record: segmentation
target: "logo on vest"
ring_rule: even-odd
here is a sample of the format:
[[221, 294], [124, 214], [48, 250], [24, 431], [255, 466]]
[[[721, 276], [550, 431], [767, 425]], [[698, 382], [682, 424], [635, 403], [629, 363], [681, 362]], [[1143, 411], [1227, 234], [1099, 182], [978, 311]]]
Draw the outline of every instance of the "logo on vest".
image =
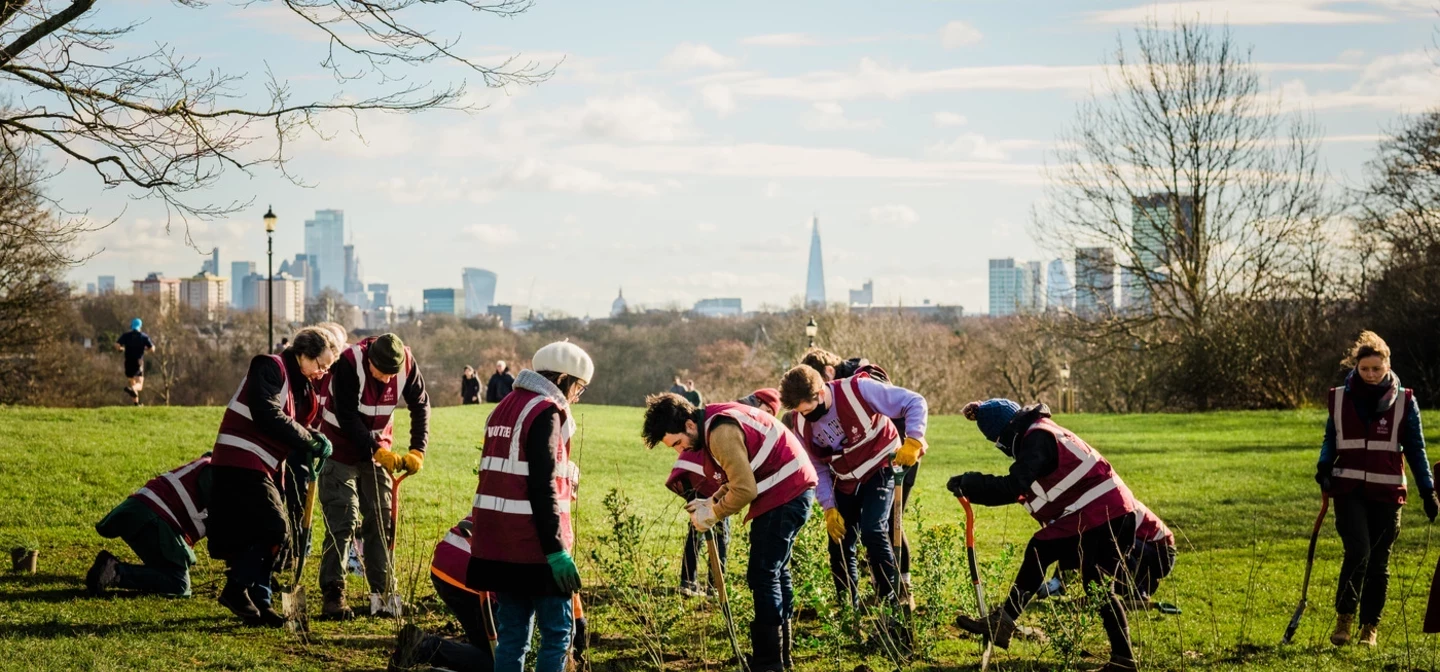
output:
[[507, 439], [511, 438], [512, 432], [512, 426], [493, 426], [491, 427], [487, 427], [487, 438], [502, 438]]

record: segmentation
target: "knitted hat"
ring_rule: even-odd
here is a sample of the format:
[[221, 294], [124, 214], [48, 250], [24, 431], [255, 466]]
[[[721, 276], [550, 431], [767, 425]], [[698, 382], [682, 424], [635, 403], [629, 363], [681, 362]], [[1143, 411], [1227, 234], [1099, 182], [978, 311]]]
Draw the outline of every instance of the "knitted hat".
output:
[[994, 442], [998, 440], [1001, 433], [1021, 408], [1016, 402], [1001, 398], [987, 400], [980, 404], [975, 412], [978, 427], [987, 440]]
[[386, 333], [376, 338], [369, 348], [368, 353], [371, 364], [381, 373], [389, 375], [398, 374], [405, 361], [405, 346], [399, 337], [391, 333]]

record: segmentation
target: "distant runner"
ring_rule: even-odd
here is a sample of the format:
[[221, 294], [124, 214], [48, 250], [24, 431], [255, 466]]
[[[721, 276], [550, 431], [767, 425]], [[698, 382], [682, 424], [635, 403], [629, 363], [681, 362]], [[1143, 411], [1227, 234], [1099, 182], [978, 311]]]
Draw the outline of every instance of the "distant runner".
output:
[[125, 391], [132, 399], [135, 406], [142, 406], [142, 401], [140, 395], [143, 389], [144, 375], [143, 358], [146, 352], [152, 352], [156, 349], [149, 336], [141, 331], [142, 321], [139, 317], [132, 319], [130, 326], [131, 331], [122, 334], [115, 343], [115, 349], [124, 351], [124, 369], [127, 380]]

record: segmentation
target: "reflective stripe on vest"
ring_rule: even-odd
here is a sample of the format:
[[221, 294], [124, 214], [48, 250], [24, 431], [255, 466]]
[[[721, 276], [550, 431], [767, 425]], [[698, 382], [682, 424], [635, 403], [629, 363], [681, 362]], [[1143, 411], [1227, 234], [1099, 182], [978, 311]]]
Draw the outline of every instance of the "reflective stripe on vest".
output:
[[[503, 498], [494, 496], [477, 494], [473, 501], [473, 508], [509, 514], [532, 515], [533, 511], [530, 501]], [[570, 499], [561, 497], [558, 501], [558, 510], [562, 513], [569, 513], [571, 509]]]
[[[1398, 462], [1401, 449], [1399, 440], [1408, 397], [1402, 389], [1398, 394], [1392, 408], [1387, 415], [1390, 428], [1390, 437], [1385, 440], [1372, 440], [1367, 437], [1345, 439], [1346, 391], [1343, 386], [1334, 389], [1334, 403], [1331, 415], [1335, 422], [1337, 451], [1350, 451], [1344, 454], [1337, 454], [1337, 465], [1332, 470], [1332, 478], [1346, 479], [1363, 483], [1395, 487], [1403, 491], [1408, 485], [1403, 464], [1396, 464], [1399, 473], [1389, 471], [1381, 472], [1357, 468], [1368, 461], [1367, 457], [1362, 457], [1355, 451], [1364, 450], [1367, 456], [1370, 452], [1379, 453], [1376, 459], [1384, 459], [1386, 453], [1391, 454]], [[1388, 420], [1383, 417], [1378, 421], [1383, 424]], [[1351, 466], [1352, 461], [1360, 463]]]
[[676, 461], [672, 467], [672, 470], [677, 469], [695, 473], [704, 476], [704, 469], [700, 464], [681, 458]]
[[[247, 420], [253, 421], [252, 413], [247, 405], [239, 401], [241, 390], [245, 389], [245, 385], [248, 380], [248, 375], [243, 380], [227, 406], [228, 409], [235, 412]], [[288, 375], [283, 382], [280, 392], [282, 397], [288, 396], [289, 392]]]
[[[778, 423], [763, 424], [738, 409], [728, 409], [714, 416], [731, 418], [759, 433], [763, 434], [765, 438], [760, 448], [750, 462], [751, 471], [756, 473], [770, 456], [786, 430]], [[800, 470], [802, 460], [806, 459], [804, 455], [797, 454], [794, 458], [779, 467], [775, 473], [757, 482], [757, 497]], [[707, 434], [711, 420], [707, 419]]]
[[273, 470], [278, 468], [279, 460], [257, 444], [241, 437], [230, 434], [220, 434], [216, 440], [216, 444], [230, 446], [244, 450], [255, 455], [268, 467]]
[[[869, 476], [873, 469], [891, 457], [903, 443], [898, 433], [888, 444], [879, 448], [873, 456], [848, 471], [841, 472], [835, 468], [835, 462], [862, 448], [870, 450], [874, 441], [888, 428], [894, 428], [888, 419], [867, 412], [859, 395], [858, 387], [861, 376], [856, 376], [837, 381], [832, 389], [832, 397], [841, 396], [863, 430], [863, 436], [846, 447], [845, 442], [849, 440], [849, 433], [844, 433], [839, 452], [824, 458], [838, 481], [855, 481]], [[812, 445], [806, 420], [798, 412], [793, 415], [797, 435], [807, 444]], [[845, 420], [838, 407], [835, 418], [841, 423], [843, 432]], [[839, 396], [833, 393], [835, 386], [840, 390]]]
[[[1067, 435], [1062, 434], [1057, 437], [1057, 443], [1067, 449], [1080, 460], [1079, 464], [1059, 482], [1047, 491], [1040, 484], [1039, 480], [1033, 481], [1031, 487], [1037, 497], [1026, 502], [1025, 507], [1032, 513], [1040, 509], [1043, 505], [1060, 497], [1089, 473], [1092, 468], [1099, 462], [1093, 451], [1086, 451], [1081, 447], [1075, 444]], [[1115, 488], [1113, 482], [1109, 489]]]

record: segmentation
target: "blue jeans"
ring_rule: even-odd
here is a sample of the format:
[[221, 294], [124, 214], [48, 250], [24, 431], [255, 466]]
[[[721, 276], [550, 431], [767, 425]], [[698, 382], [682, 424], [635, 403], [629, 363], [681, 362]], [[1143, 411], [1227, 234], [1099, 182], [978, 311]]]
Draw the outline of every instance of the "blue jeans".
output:
[[751, 523], [749, 564], [747, 570], [747, 583], [753, 594], [755, 616], [754, 625], [758, 627], [777, 627], [793, 617], [793, 590], [789, 564], [795, 539], [808, 518], [814, 501], [814, 492], [811, 488], [789, 502], [756, 517]]
[[859, 580], [857, 543], [863, 543], [866, 548], [877, 596], [883, 599], [891, 595], [898, 580], [898, 572], [890, 535], [890, 517], [894, 493], [893, 476], [889, 469], [881, 469], [860, 484], [852, 495], [835, 491], [836, 508], [846, 522], [846, 534], [841, 544], [830, 541], [828, 545], [832, 576], [840, 599], [853, 606], [857, 604]]
[[541, 644], [535, 672], [563, 672], [568, 656], [573, 625], [572, 596], [533, 596], [511, 593], [497, 593], [495, 615], [497, 631], [497, 641], [495, 653], [495, 672], [522, 672], [534, 625], [538, 622]]

